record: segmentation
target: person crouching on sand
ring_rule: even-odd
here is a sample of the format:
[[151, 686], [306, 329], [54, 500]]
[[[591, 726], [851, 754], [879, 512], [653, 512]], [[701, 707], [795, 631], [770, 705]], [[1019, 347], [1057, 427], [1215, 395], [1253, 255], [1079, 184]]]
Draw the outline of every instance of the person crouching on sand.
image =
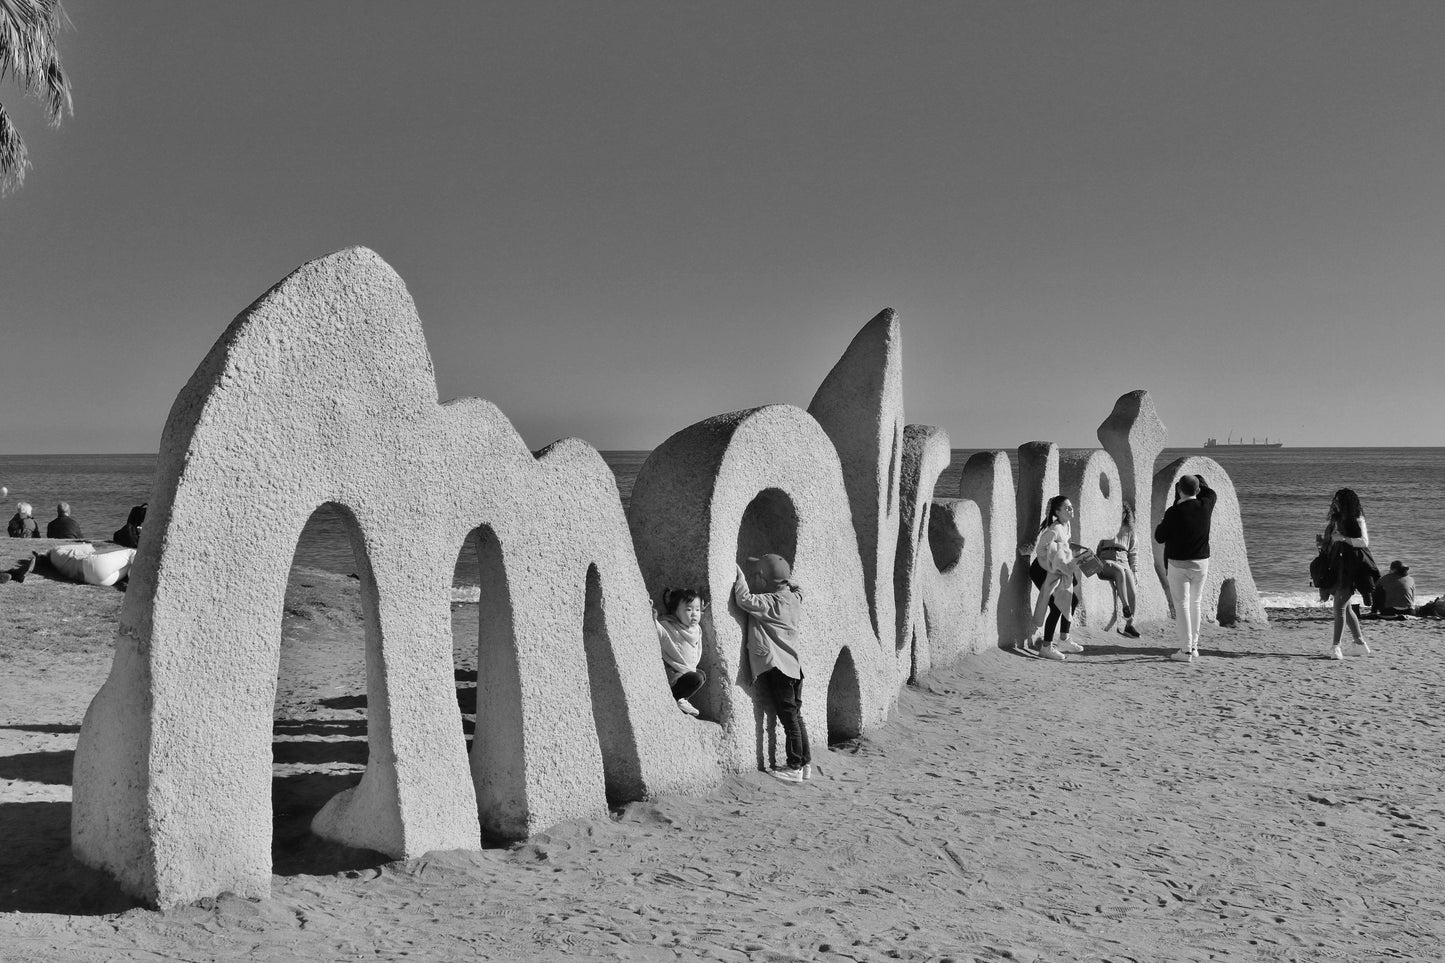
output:
[[655, 620], [662, 657], [672, 694], [679, 708], [688, 715], [699, 716], [699, 710], [688, 700], [706, 683], [706, 675], [699, 667], [702, 654], [701, 616], [705, 608], [700, 594], [692, 589], [663, 589], [662, 602], [665, 614]]
[[1163, 544], [1167, 578], [1181, 649], [1169, 657], [1175, 661], [1190, 662], [1197, 658], [1202, 614], [1202, 597], [1211, 552], [1209, 540], [1213, 510], [1218, 497], [1200, 474], [1180, 477], [1175, 486], [1175, 502], [1166, 511], [1154, 534], [1155, 541]]
[[[1040, 590], [1034, 609], [1031, 635], [1024, 648], [1031, 649], [1036, 646], [1039, 657], [1054, 661], [1064, 661], [1066, 652], [1082, 652], [1085, 648], [1070, 638], [1072, 615], [1078, 603], [1077, 588], [1081, 574], [1074, 563], [1071, 545], [1071, 524], [1075, 510], [1067, 496], [1060, 494], [1050, 499], [1040, 526], [1029, 571], [1032, 582]], [[1059, 644], [1054, 646], [1055, 628], [1061, 628]]]
[[737, 567], [733, 593], [736, 603], [748, 616], [744, 659], [756, 687], [770, 698], [785, 735], [786, 767], [771, 769], [772, 776], [787, 782], [800, 782], [813, 776], [808, 735], [802, 715], [802, 692], [803, 674], [797, 647], [803, 595], [801, 589], [790, 580], [791, 570], [788, 561], [775, 554], [767, 554], [748, 561], [756, 565], [756, 576], [762, 591], [757, 594], [750, 593], [748, 580], [741, 567]]

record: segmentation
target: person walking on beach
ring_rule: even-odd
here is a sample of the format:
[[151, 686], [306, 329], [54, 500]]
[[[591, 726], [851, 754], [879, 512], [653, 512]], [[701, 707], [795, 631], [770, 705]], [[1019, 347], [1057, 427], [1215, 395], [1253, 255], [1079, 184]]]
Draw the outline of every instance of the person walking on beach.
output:
[[1202, 597], [1210, 556], [1209, 538], [1213, 511], [1218, 494], [1209, 487], [1202, 475], [1185, 475], [1175, 485], [1175, 503], [1169, 507], [1154, 533], [1155, 541], [1163, 544], [1167, 579], [1181, 649], [1169, 657], [1175, 661], [1190, 662], [1197, 658], [1202, 611]]
[[[1083, 646], [1073, 641], [1070, 635], [1072, 614], [1078, 603], [1077, 588], [1081, 574], [1075, 565], [1071, 545], [1071, 525], [1075, 509], [1067, 496], [1061, 494], [1049, 499], [1034, 546], [1034, 556], [1029, 568], [1030, 578], [1039, 591], [1033, 614], [1032, 631], [1025, 648], [1030, 649], [1037, 645], [1037, 656], [1052, 661], [1065, 661], [1065, 653], [1083, 652]], [[1058, 647], [1053, 643], [1056, 627], [1061, 629]]]
[[57, 505], [57, 516], [49, 522], [46, 529], [46, 538], [79, 540], [84, 538], [81, 528], [71, 514], [71, 506], [66, 502], [62, 502]]
[[17, 502], [17, 512], [9, 522], [7, 527], [8, 535], [13, 538], [40, 538], [38, 525], [32, 516], [33, 508], [29, 502]]
[[738, 607], [748, 615], [744, 660], [756, 686], [770, 697], [785, 735], [786, 767], [772, 769], [771, 774], [782, 781], [796, 783], [812, 777], [811, 756], [808, 735], [802, 715], [802, 691], [803, 675], [797, 645], [803, 595], [801, 589], [790, 580], [791, 570], [788, 562], [774, 553], [748, 559], [756, 565], [756, 576], [762, 590], [759, 594], [750, 593], [747, 575], [737, 566], [733, 595]]
[[679, 708], [688, 715], [699, 716], [699, 710], [688, 700], [706, 683], [706, 675], [699, 667], [702, 654], [702, 634], [700, 622], [704, 607], [700, 594], [694, 589], [665, 589], [662, 598], [665, 614], [655, 620], [662, 658], [672, 694]]
[[1329, 571], [1333, 573], [1330, 591], [1333, 598], [1333, 632], [1331, 660], [1343, 660], [1341, 641], [1344, 627], [1348, 625], [1354, 644], [1361, 646], [1366, 654], [1371, 651], [1363, 636], [1358, 616], [1348, 602], [1358, 590], [1364, 599], [1372, 599], [1375, 580], [1378, 576], [1378, 569], [1368, 549], [1369, 540], [1367, 527], [1358, 495], [1351, 488], [1337, 490], [1331, 501], [1326, 528], [1321, 538], [1322, 550], [1328, 554]]
[[1139, 638], [1140, 634], [1134, 625], [1134, 612], [1137, 605], [1137, 586], [1135, 577], [1138, 561], [1135, 537], [1135, 512], [1132, 504], [1126, 500], [1122, 506], [1120, 527], [1113, 539], [1103, 539], [1099, 543], [1095, 553], [1104, 565], [1097, 577], [1112, 584], [1116, 606], [1116, 611], [1111, 625], [1117, 622], [1120, 607], [1125, 623], [1119, 633], [1131, 638]]

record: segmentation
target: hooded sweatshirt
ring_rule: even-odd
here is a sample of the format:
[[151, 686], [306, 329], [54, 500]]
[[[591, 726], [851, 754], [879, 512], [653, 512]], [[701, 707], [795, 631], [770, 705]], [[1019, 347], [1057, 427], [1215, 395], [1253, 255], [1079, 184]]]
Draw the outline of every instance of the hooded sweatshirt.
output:
[[801, 680], [803, 676], [798, 651], [798, 630], [801, 616], [802, 590], [790, 581], [781, 581], [768, 592], [755, 595], [749, 592], [745, 579], [740, 574], [736, 577], [733, 594], [737, 604], [749, 617], [744, 661], [754, 680], [771, 668], [776, 668], [788, 677]]

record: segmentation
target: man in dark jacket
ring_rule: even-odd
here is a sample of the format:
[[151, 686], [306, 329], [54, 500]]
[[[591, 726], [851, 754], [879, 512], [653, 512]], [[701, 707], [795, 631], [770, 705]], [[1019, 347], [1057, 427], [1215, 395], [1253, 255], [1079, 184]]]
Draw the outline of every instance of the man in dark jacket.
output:
[[46, 533], [46, 538], [79, 540], [84, 538], [81, 528], [71, 515], [71, 507], [67, 502], [62, 502], [57, 505], [57, 516], [47, 524]]
[[1213, 510], [1218, 496], [1200, 474], [1180, 477], [1175, 487], [1176, 499], [1154, 531], [1155, 542], [1163, 543], [1167, 580], [1174, 609], [1177, 632], [1183, 648], [1169, 657], [1174, 661], [1190, 662], [1197, 658], [1202, 608], [1202, 597], [1210, 555], [1209, 537]]

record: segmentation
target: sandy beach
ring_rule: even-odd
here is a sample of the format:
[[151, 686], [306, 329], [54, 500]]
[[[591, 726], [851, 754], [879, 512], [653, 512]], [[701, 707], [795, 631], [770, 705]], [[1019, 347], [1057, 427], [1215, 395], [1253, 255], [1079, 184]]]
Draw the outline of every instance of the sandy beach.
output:
[[[107, 674], [121, 592], [34, 578], [0, 588], [0, 906], [0, 960], [593, 959], [645, 960], [1434, 960], [1445, 943], [1445, 866], [1437, 836], [1445, 822], [1442, 621], [1366, 622], [1373, 654], [1331, 663], [1326, 610], [1275, 610], [1269, 626], [1206, 627], [1198, 664], [1172, 664], [1170, 626], [1151, 626], [1138, 642], [1086, 628], [1078, 635], [1089, 651], [1060, 665], [1001, 650], [969, 659], [905, 691], [888, 726], [819, 756], [818, 778], [798, 787], [755, 772], [732, 777], [708, 796], [632, 803], [597, 819], [562, 824], [521, 843], [400, 862], [315, 841], [305, 830], [318, 805], [358, 776], [365, 761], [365, 707], [358, 593], [349, 578], [297, 569], [288, 594], [276, 712], [276, 873], [271, 901], [224, 897], [161, 913], [140, 907], [69, 856], [70, 768], [84, 708]], [[454, 605], [459, 706], [474, 707], [476, 607]]]

